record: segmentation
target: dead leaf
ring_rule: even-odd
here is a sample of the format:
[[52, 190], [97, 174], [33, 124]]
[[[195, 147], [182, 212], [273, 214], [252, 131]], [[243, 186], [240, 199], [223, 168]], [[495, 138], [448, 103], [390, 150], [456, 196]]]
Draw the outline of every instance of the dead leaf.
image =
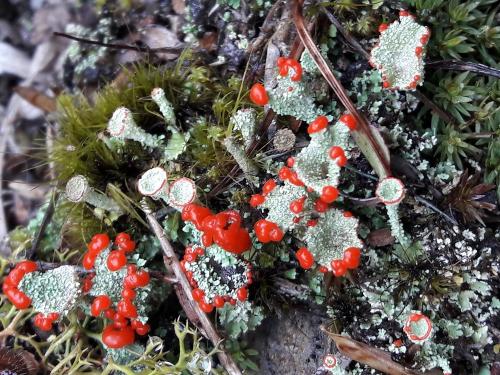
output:
[[186, 3], [185, 5], [185, 0], [172, 0], [171, 5], [172, 3], [172, 8], [176, 14], [182, 15], [185, 13]]
[[[182, 44], [178, 39], [175, 33], [162, 26], [158, 25], [152, 25], [143, 29], [140, 34], [140, 38], [143, 43], [152, 49], [157, 48], [174, 47], [176, 48], [181, 46]], [[177, 53], [160, 52], [156, 53], [162, 58], [169, 60], [175, 59], [179, 56]]]
[[48, 189], [48, 185], [32, 184], [21, 181], [13, 181], [8, 183], [8, 188], [13, 191], [14, 191], [23, 197], [32, 200], [43, 200], [47, 193]]
[[17, 86], [14, 90], [17, 94], [34, 106], [42, 110], [47, 113], [55, 112], [56, 108], [56, 99], [48, 96], [41, 92], [33, 88]]
[[215, 32], [205, 32], [201, 38], [199, 40], [199, 44], [201, 48], [211, 52], [215, 51], [217, 48], [217, 42], [218, 34]]
[[23, 78], [27, 78], [28, 74], [29, 74], [31, 62], [28, 56], [23, 52], [17, 49], [6, 43], [0, 42], [0, 75], [6, 73], [14, 75]]
[[[354, 360], [369, 366], [375, 369], [391, 375], [423, 375], [423, 373], [407, 368], [393, 361], [391, 357], [390, 353], [360, 342], [354, 340], [346, 336], [339, 335], [328, 332], [323, 326], [322, 329], [329, 337], [335, 341], [337, 347], [342, 354]], [[436, 375], [443, 372], [434, 372]]]
[[368, 234], [367, 239], [368, 244], [374, 247], [381, 247], [393, 244], [395, 239], [392, 235], [390, 228], [383, 228], [376, 230], [372, 231]]

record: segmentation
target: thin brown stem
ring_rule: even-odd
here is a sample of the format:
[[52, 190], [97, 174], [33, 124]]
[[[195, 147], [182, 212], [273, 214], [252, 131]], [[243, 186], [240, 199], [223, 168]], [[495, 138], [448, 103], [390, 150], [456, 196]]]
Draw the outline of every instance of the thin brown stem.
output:
[[[145, 200], [143, 200], [142, 205], [151, 229], [158, 239], [161, 247], [164, 253], [164, 261], [166, 269], [170, 275], [175, 276], [176, 281], [174, 288], [179, 301], [188, 318], [199, 328], [203, 335], [209, 339], [217, 348], [223, 339], [218, 333], [208, 316], [202, 311], [197, 303], [193, 300], [191, 287], [182, 269], [178, 258], [163, 229], [159, 223]], [[243, 375], [232, 357], [224, 348], [220, 348], [220, 350], [217, 354], [222, 365], [230, 375]]]
[[358, 130], [352, 133], [355, 140], [365, 156], [372, 155], [368, 160], [378, 175], [383, 178], [391, 175], [389, 159], [384, 151], [383, 147], [375, 137], [365, 116], [360, 113], [349, 97], [346, 90], [332, 72], [313, 40], [306, 27], [302, 12], [303, 10], [303, 0], [295, 0], [293, 10], [293, 19], [299, 36], [303, 44], [310, 54], [324, 77], [340, 101], [344, 106], [355, 118], [358, 124]]
[[83, 38], [68, 34], [60, 32], [54, 32], [53, 35], [80, 42], [86, 44], [94, 45], [111, 49], [126, 50], [131, 50], [143, 53], [152, 53], [163, 52], [180, 53], [185, 47], [167, 47], [151, 48], [140, 46], [136, 46], [128, 44], [112, 43], [107, 43], [89, 39]]

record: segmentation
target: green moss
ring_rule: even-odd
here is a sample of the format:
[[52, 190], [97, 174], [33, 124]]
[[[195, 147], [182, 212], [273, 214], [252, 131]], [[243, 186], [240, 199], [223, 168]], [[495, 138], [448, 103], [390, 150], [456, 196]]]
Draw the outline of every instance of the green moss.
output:
[[249, 106], [241, 80], [234, 78], [222, 83], [191, 52], [185, 51], [174, 66], [167, 68], [159, 68], [149, 65], [138, 65], [125, 71], [125, 83], [108, 85], [98, 92], [92, 101], [83, 97], [59, 96], [59, 111], [60, 135], [49, 158], [57, 172], [59, 186], [63, 187], [70, 178], [78, 174], [85, 176], [92, 188], [113, 198], [126, 214], [119, 218], [115, 215], [92, 209], [85, 205], [71, 205], [71, 209], [67, 211], [68, 217], [85, 238], [89, 238], [85, 226], [79, 224], [79, 220], [88, 213], [94, 224], [84, 223], [89, 227], [122, 228], [143, 231], [146, 224], [141, 215], [138, 204], [141, 198], [136, 189], [136, 178], [151, 167], [165, 163], [164, 149], [147, 150], [137, 141], [127, 140], [121, 145], [109, 146], [109, 138], [106, 134], [107, 123], [116, 109], [123, 106], [131, 110], [137, 125], [147, 133], [165, 138], [167, 144], [172, 135], [166, 126], [157, 105], [150, 97], [152, 89], [158, 87], [164, 90], [166, 98], [174, 109], [179, 136], [189, 140], [186, 146], [175, 159], [175, 164], [166, 165], [170, 180], [183, 176], [197, 180], [198, 175], [207, 177], [199, 182], [203, 190], [211, 181], [216, 181], [231, 169], [234, 163], [221, 144], [224, 137], [231, 134], [230, 117], [243, 105]]

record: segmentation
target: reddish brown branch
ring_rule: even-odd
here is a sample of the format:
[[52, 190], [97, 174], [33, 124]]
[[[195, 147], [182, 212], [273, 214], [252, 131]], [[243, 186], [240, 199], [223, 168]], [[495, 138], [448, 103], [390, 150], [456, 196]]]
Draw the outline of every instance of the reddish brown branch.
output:
[[349, 97], [346, 90], [335, 76], [324, 59], [306, 28], [302, 12], [303, 8], [303, 0], [295, 0], [293, 10], [293, 19], [299, 36], [303, 44], [311, 55], [324, 77], [340, 101], [349, 112], [356, 118], [358, 125], [358, 130], [352, 133], [354, 138], [364, 155], [372, 154], [377, 159], [368, 158], [373, 168], [381, 178], [391, 175], [390, 164], [388, 159], [383, 150], [383, 147], [375, 137], [365, 116], [360, 113]]
[[[164, 254], [164, 262], [167, 270], [171, 276], [175, 277], [176, 282], [173, 286], [179, 301], [189, 320], [199, 328], [203, 335], [209, 339], [215, 346], [219, 346], [222, 340], [211, 321], [192, 298], [191, 287], [185, 275], [182, 270], [178, 259], [172, 246], [166, 236], [163, 229], [148, 206], [146, 202], [143, 202], [143, 209], [146, 215], [149, 225], [159, 241]], [[227, 372], [231, 375], [243, 375], [230, 354], [226, 352], [223, 348], [219, 348], [220, 350], [217, 354], [220, 362]]]

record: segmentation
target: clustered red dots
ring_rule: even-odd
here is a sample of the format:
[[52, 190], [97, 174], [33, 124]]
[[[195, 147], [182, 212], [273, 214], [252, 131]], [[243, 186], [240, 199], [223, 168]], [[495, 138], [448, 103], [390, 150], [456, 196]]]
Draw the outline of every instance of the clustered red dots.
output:
[[37, 270], [37, 265], [34, 261], [25, 260], [18, 263], [10, 272], [5, 279], [2, 288], [3, 293], [4, 293], [12, 304], [18, 309], [27, 309], [31, 304], [31, 300], [28, 296], [18, 289], [18, 285], [26, 274], [33, 272]]
[[[137, 309], [133, 302], [136, 296], [136, 289], [147, 286], [150, 281], [149, 273], [133, 264], [127, 264], [127, 254], [135, 250], [136, 244], [127, 233], [120, 233], [115, 237], [114, 244], [116, 249], [109, 252], [106, 262], [107, 268], [112, 272], [117, 271], [126, 267], [127, 273], [123, 281], [122, 297], [116, 304], [116, 309], [113, 308], [113, 303], [110, 297], [106, 295], [99, 295], [93, 299], [90, 310], [92, 316], [97, 317], [102, 315], [113, 322], [105, 327], [102, 334], [103, 343], [110, 348], [117, 349], [132, 344], [135, 340], [135, 335], [145, 335], [150, 331], [150, 326], [138, 320]], [[111, 242], [107, 234], [96, 234], [88, 245], [88, 250], [83, 259], [84, 268], [91, 271], [98, 255], [104, 250], [110, 246]], [[93, 272], [84, 278], [82, 290], [87, 293], [92, 287]]]
[[285, 77], [289, 74], [290, 68], [293, 70], [290, 76], [291, 80], [296, 82], [301, 80], [303, 71], [301, 64], [295, 59], [282, 57], [277, 58], [277, 65], [280, 76]]
[[[252, 243], [248, 232], [245, 228], [241, 226], [241, 218], [239, 213], [234, 210], [228, 210], [215, 214], [207, 208], [193, 203], [187, 205], [183, 208], [182, 215], [183, 220], [193, 223], [198, 230], [202, 232], [202, 242], [203, 246], [208, 247], [215, 244], [227, 252], [238, 255], [250, 249]], [[199, 246], [190, 246], [185, 249], [185, 253], [180, 265], [188, 280], [192, 288], [192, 297], [198, 304], [201, 310], [207, 313], [212, 312], [214, 308], [219, 308], [224, 307], [225, 303], [236, 304], [236, 299], [229, 295], [217, 295], [209, 300], [206, 296], [206, 291], [200, 289], [193, 272], [189, 270], [189, 264], [193, 264], [202, 259], [205, 255], [205, 250]], [[245, 301], [248, 297], [248, 293], [247, 286], [252, 283], [252, 278], [251, 265], [246, 263], [247, 268], [245, 272], [247, 283], [236, 290], [236, 296], [238, 300]], [[268, 181], [266, 189], [269, 191], [273, 189], [273, 183]]]
[[207, 247], [215, 243], [223, 249], [234, 254], [240, 254], [248, 250], [251, 246], [251, 240], [248, 232], [245, 228], [241, 226], [241, 218], [239, 213], [234, 210], [228, 210], [215, 214], [205, 207], [192, 203], [185, 206], [182, 211], [182, 219], [193, 223], [197, 229], [203, 232], [202, 239], [203, 246]]
[[[318, 219], [310, 216], [310, 212], [304, 212], [307, 199], [314, 199], [312, 206], [317, 214], [325, 213], [329, 208], [331, 204], [337, 200], [339, 193], [337, 187], [330, 185], [324, 186], [318, 196], [306, 194], [314, 192], [313, 188], [304, 184], [294, 169], [295, 161], [294, 157], [289, 157], [285, 165], [278, 171], [278, 178], [293, 185], [306, 188], [303, 196], [293, 200], [289, 203], [289, 210], [294, 214], [293, 223], [298, 224], [304, 216], [309, 216], [305, 227], [315, 227], [318, 223]], [[349, 269], [353, 269], [359, 266], [361, 252], [360, 248], [350, 247], [345, 250], [342, 259], [333, 259], [329, 265], [335, 276], [343, 276]], [[283, 230], [275, 223], [266, 219], [259, 219], [253, 227], [258, 240], [263, 243], [280, 242], [284, 236]], [[252, 207], [258, 207], [266, 203], [266, 196], [276, 188], [276, 181], [272, 179], [263, 184], [262, 193], [252, 195], [249, 202]], [[295, 255], [301, 267], [305, 269], [311, 269], [315, 262], [313, 254], [305, 247], [300, 247]], [[339, 167], [343, 167], [347, 164], [347, 160], [344, 149], [339, 146], [332, 146], [328, 151], [328, 155]], [[328, 128], [329, 122], [326, 116], [319, 116], [310, 123], [307, 130], [310, 135], [323, 131]], [[345, 125], [351, 131], [355, 131], [357, 127], [357, 120], [352, 114], [346, 113], [339, 118], [339, 122]], [[319, 271], [325, 273], [329, 270], [325, 265], [319, 265]], [[344, 216], [349, 218], [353, 215], [346, 210]]]
[[[283, 77], [289, 76], [291, 81], [297, 82], [301, 81], [302, 77], [303, 71], [301, 64], [295, 59], [291, 58], [279, 57], [277, 60], [277, 66], [279, 75]], [[250, 90], [249, 97], [251, 101], [255, 104], [259, 106], [266, 106], [269, 102], [269, 97], [265, 88], [261, 83], [255, 83]], [[293, 87], [289, 87], [287, 91], [293, 91]]]
[[[26, 309], [30, 307], [31, 303], [31, 299], [24, 293], [18, 289], [18, 285], [26, 274], [33, 272], [37, 270], [37, 266], [36, 262], [25, 260], [18, 263], [10, 272], [3, 283], [2, 290], [12, 304], [18, 309]], [[34, 325], [38, 328], [44, 331], [48, 331], [52, 329], [52, 323], [59, 318], [59, 314], [55, 312], [46, 314], [38, 313], [34, 319]]]

